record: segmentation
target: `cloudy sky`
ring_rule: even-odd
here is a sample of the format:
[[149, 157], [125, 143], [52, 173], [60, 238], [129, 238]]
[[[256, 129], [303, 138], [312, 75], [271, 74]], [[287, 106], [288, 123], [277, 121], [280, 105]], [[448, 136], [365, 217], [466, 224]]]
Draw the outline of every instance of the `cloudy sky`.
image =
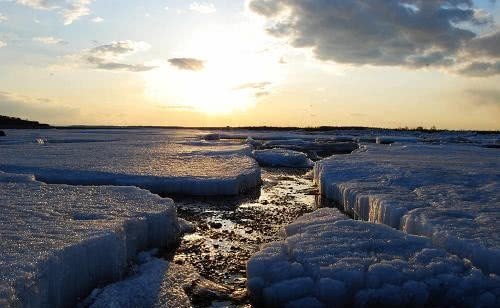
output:
[[23, 117], [53, 124], [172, 125], [200, 126], [224, 125], [267, 125], [284, 126], [356, 125], [392, 127], [415, 126], [468, 129], [500, 129], [500, 25], [500, 4], [490, 0], [223, 0], [200, 1], [180, 0], [0, 0], [0, 114]]

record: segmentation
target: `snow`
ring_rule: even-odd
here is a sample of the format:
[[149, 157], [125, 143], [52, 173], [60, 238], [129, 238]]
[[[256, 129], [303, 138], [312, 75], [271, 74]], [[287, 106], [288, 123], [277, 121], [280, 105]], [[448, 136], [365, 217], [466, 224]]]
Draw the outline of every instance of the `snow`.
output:
[[500, 188], [500, 157], [497, 149], [487, 149], [471, 145], [431, 145], [419, 144], [397, 145], [368, 145], [350, 156], [335, 156], [316, 163], [314, 171], [315, 182], [319, 185], [321, 194], [327, 198], [338, 203], [341, 209], [348, 214], [366, 221], [382, 223], [409, 233], [426, 236], [432, 239], [435, 245], [460, 256], [469, 259], [485, 272], [500, 274], [500, 265], [497, 260], [500, 256], [500, 208], [499, 194]]
[[201, 293], [207, 293], [213, 291], [209, 288], [214, 285], [201, 276], [193, 266], [189, 265], [180, 265], [161, 259], [154, 257], [154, 252], [142, 253], [137, 266], [129, 277], [123, 280], [100, 289], [96, 289], [92, 293], [82, 304], [86, 307], [96, 308], [119, 307], [184, 307], [188, 308], [193, 306], [186, 292], [195, 288]]
[[313, 166], [313, 162], [304, 153], [290, 150], [280, 149], [272, 149], [268, 150], [257, 150], [253, 151], [253, 154], [258, 163], [262, 166], [280, 167], [303, 168], [309, 168]]
[[191, 303], [184, 289], [198, 277], [194, 270], [190, 268], [187, 269], [183, 267], [158, 258], [152, 258], [140, 264], [139, 264], [135, 274], [122, 281], [109, 285], [102, 289], [95, 290], [90, 298], [86, 300], [90, 308], [126, 307], [191, 307]]
[[[246, 144], [224, 143], [217, 141], [210, 145], [179, 144], [200, 136], [196, 133], [190, 131], [138, 130], [108, 131], [87, 132], [50, 130], [42, 132], [14, 132], [8, 135], [16, 142], [1, 144], [0, 149], [0, 170], [8, 172], [34, 174], [36, 178], [44, 182], [83, 185], [101, 185], [136, 186], [158, 193], [171, 193], [193, 195], [235, 195], [253, 189], [260, 184], [260, 168], [251, 156], [251, 148]], [[43, 144], [33, 142], [40, 137], [50, 141]], [[76, 139], [82, 142], [62, 142]]]
[[325, 208], [303, 216], [283, 230], [283, 241], [267, 244], [249, 260], [247, 266], [248, 288], [254, 303], [260, 306], [289, 307], [374, 306], [450, 306], [454, 305], [470, 307], [488, 306], [492, 307], [500, 305], [500, 280], [497, 276], [488, 277], [465, 260], [434, 247], [429, 239], [407, 234], [384, 225], [353, 220], [342, 214], [337, 209]]
[[76, 300], [89, 294], [95, 286], [121, 279], [127, 270], [129, 262], [135, 259], [138, 252], [153, 247], [173, 247], [179, 240], [179, 229], [175, 207], [171, 199], [163, 199], [146, 191], [135, 187], [89, 186], [76, 186], [44, 184], [26, 175], [14, 175], [0, 172], [0, 257], [0, 307], [16, 306], [29, 307], [67, 307], [76, 304]]

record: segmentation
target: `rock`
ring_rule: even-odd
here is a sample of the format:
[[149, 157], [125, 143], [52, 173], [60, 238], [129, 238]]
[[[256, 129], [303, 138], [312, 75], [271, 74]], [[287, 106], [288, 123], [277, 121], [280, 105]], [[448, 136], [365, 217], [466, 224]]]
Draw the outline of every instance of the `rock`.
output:
[[209, 226], [215, 229], [219, 229], [223, 226], [222, 223], [218, 222], [209, 222]]

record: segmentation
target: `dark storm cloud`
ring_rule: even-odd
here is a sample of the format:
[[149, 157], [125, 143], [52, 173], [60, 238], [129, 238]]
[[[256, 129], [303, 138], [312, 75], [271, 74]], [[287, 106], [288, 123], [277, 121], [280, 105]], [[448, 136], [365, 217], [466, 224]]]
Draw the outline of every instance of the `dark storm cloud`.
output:
[[179, 69], [186, 70], [195, 71], [199, 71], [204, 69], [204, 61], [198, 59], [192, 58], [172, 58], [167, 61], [171, 64], [171, 65]]
[[[477, 34], [462, 26], [484, 24], [486, 19], [478, 13], [472, 0], [354, 0], [350, 1], [340, 0], [250, 0], [249, 5], [251, 10], [268, 18], [271, 23], [267, 31], [272, 35], [286, 38], [292, 46], [312, 48], [317, 59], [357, 65], [374, 65], [415, 67], [434, 66], [452, 66], [458, 63], [457, 58], [465, 50], [479, 50], [486, 56], [496, 58], [500, 56], [498, 40], [498, 33], [487, 38], [477, 38]], [[470, 60], [461, 58], [461, 64]]]

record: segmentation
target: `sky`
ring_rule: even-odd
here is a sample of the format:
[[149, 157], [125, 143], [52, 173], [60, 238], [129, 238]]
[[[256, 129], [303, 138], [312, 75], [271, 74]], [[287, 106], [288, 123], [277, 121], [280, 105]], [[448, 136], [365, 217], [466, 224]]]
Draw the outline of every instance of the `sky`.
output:
[[500, 5], [492, 0], [220, 0], [201, 1], [181, 0], [0, 0], [0, 114], [25, 118], [56, 125], [169, 125], [192, 126], [315, 126], [432, 127], [454, 129], [500, 130], [500, 26]]

